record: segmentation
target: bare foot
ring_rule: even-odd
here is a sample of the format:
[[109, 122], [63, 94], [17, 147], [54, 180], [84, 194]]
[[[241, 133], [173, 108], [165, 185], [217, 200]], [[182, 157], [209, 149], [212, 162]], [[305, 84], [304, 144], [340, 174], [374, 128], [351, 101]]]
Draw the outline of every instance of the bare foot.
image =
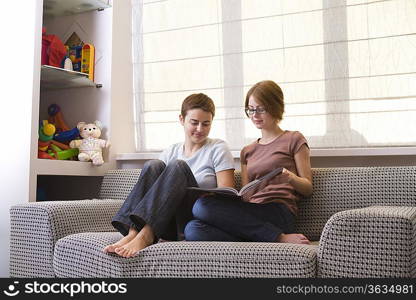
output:
[[122, 239], [115, 243], [107, 246], [102, 250], [106, 253], [115, 253], [115, 249], [124, 245], [128, 243], [137, 236], [138, 232], [135, 228], [131, 227], [128, 234], [122, 238]]
[[145, 225], [139, 233], [129, 242], [128, 243], [116, 248], [115, 251], [118, 255], [127, 258], [131, 257], [135, 255], [141, 250], [153, 244], [154, 239], [155, 237], [153, 231], [149, 225]]
[[284, 243], [303, 244], [310, 244], [310, 241], [302, 234], [292, 233], [294, 234], [284, 234], [282, 233], [278, 238], [277, 242]]

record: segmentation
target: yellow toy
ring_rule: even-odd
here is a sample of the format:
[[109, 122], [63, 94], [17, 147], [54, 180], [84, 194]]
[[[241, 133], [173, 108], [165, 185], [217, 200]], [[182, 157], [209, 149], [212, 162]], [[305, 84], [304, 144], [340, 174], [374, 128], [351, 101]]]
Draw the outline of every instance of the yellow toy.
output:
[[94, 73], [95, 53], [95, 49], [93, 45], [91, 44], [84, 44], [82, 48], [81, 57], [82, 61], [81, 68], [81, 72], [84, 73], [88, 74], [88, 78], [93, 81], [94, 81]]

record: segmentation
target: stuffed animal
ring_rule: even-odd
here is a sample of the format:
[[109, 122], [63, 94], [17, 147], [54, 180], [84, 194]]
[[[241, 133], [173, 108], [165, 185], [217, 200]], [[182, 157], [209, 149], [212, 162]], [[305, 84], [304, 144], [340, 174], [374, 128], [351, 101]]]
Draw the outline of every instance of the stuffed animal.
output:
[[110, 146], [110, 142], [99, 138], [101, 134], [101, 130], [102, 126], [100, 121], [95, 121], [94, 123], [90, 123], [80, 122], [77, 125], [80, 135], [83, 139], [77, 140], [73, 140], [69, 143], [71, 148], [79, 148], [78, 160], [83, 162], [92, 161], [92, 165], [102, 165], [104, 162], [102, 154], [102, 148], [106, 148]]

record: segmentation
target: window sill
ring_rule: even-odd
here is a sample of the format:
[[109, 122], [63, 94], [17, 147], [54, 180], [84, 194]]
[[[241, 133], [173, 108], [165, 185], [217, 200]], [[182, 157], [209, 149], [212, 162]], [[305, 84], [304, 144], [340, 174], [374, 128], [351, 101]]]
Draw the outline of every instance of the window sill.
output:
[[[311, 149], [311, 157], [350, 157], [373, 156], [411, 156], [416, 155], [416, 147], [391, 147], [389, 148], [351, 148], [329, 149]], [[160, 152], [155, 151], [153, 152], [145, 152], [125, 153], [121, 153], [117, 154], [116, 159], [118, 161], [141, 160], [156, 159], [159, 157]], [[231, 151], [234, 158], [238, 159], [240, 156], [240, 151]]]

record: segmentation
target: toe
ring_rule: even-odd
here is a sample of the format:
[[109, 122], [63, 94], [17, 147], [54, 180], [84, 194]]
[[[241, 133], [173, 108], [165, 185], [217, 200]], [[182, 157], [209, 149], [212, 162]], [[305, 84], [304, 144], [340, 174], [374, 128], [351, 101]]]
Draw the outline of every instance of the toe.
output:
[[107, 246], [102, 250], [106, 253], [114, 252], [114, 245], [109, 245]]
[[129, 258], [133, 256], [134, 256], [134, 254], [135, 252], [131, 250], [129, 250], [127, 258], [128, 257]]
[[123, 252], [124, 252], [124, 248], [122, 247], [117, 247], [116, 249], [115, 247], [115, 251], [118, 255], [122, 256]]

